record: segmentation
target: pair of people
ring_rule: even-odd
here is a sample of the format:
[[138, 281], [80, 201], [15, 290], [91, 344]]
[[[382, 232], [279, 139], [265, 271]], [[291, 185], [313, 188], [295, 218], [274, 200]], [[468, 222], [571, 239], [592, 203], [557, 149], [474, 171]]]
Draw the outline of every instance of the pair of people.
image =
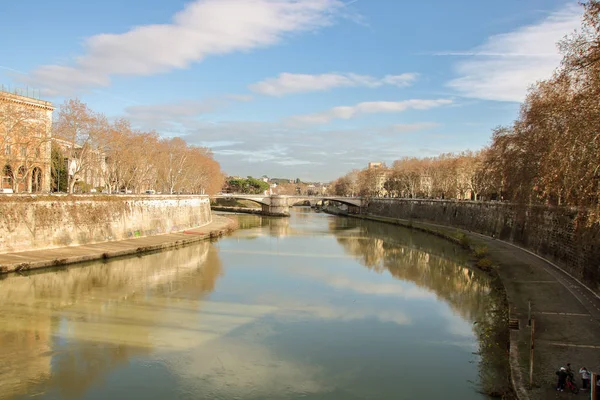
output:
[[[567, 363], [567, 368], [561, 367], [556, 373], [558, 377], [557, 390], [563, 391], [565, 387], [567, 379], [570, 379], [572, 382], [574, 378], [574, 373], [571, 367], [571, 363]], [[581, 375], [582, 379], [582, 390], [585, 390], [589, 388], [591, 374], [586, 367], [582, 367], [579, 371]]]

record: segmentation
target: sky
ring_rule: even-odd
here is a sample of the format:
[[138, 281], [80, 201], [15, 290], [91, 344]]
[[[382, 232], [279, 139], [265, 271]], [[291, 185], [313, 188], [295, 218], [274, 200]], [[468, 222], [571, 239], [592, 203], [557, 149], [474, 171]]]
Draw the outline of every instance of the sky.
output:
[[427, 157], [449, 152], [477, 150], [490, 143], [492, 128], [513, 122], [530, 85], [550, 76], [561, 60], [556, 43], [581, 25], [581, 9], [575, 0], [506, 0], [493, 2], [477, 0], [199, 0], [105, 0], [101, 2], [67, 0], [32, 2], [0, 2], [0, 83], [6, 87], [35, 89], [39, 96], [58, 105], [75, 96], [112, 119], [124, 117], [140, 130], [156, 130], [163, 137], [181, 136], [190, 144], [210, 147], [226, 174], [296, 178], [306, 181], [329, 181], [373, 161], [391, 162], [402, 157]]

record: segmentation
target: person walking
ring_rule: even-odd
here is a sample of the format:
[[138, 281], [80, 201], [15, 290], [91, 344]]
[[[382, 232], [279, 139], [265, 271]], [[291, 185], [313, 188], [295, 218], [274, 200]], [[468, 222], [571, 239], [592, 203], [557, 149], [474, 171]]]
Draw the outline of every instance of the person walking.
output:
[[587, 369], [586, 367], [582, 367], [579, 371], [580, 375], [581, 373], [582, 383], [582, 390], [586, 390], [589, 388], [590, 378], [590, 373]]
[[568, 375], [566, 368], [562, 367], [556, 372], [557, 377], [558, 375], [557, 391], [564, 391], [565, 386], [567, 377]]

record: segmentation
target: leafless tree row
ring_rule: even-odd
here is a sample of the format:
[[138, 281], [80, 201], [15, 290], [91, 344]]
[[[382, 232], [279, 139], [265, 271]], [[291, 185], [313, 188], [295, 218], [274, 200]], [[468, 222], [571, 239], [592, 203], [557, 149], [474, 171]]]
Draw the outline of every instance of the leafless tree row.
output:
[[60, 151], [68, 162], [68, 189], [71, 194], [79, 182], [102, 182], [101, 186], [110, 193], [124, 190], [127, 192], [138, 193], [149, 190], [166, 193], [188, 193], [211, 194], [219, 191], [224, 181], [224, 177], [210, 150], [206, 148], [188, 145], [182, 138], [160, 138], [155, 131], [145, 132], [134, 129], [128, 120], [121, 119], [111, 122], [102, 114], [92, 111], [85, 103], [71, 99], [62, 104], [57, 113], [53, 131], [55, 151]]
[[595, 217], [599, 215], [600, 175], [600, 2], [596, 0], [582, 3], [585, 11], [581, 29], [558, 44], [564, 58], [551, 79], [538, 82], [532, 86], [516, 120], [511, 125], [494, 129], [489, 146], [475, 153], [447, 154], [432, 158], [406, 158], [395, 161], [391, 168], [352, 171], [334, 182], [334, 191], [341, 195], [382, 195], [404, 197], [465, 198], [478, 199], [501, 199], [527, 204], [563, 205], [595, 210]]

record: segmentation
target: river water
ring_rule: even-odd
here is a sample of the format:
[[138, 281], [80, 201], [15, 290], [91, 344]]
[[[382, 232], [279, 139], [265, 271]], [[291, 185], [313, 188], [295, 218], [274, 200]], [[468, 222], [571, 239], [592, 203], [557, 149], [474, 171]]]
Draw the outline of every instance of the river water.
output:
[[476, 327], [490, 306], [490, 285], [486, 276], [467, 268], [468, 259], [461, 249], [443, 239], [389, 225], [321, 214], [295, 208], [289, 220], [237, 215], [241, 229], [213, 243], [205, 242], [175, 250], [19, 276], [13, 275], [0, 280], [0, 399], [247, 399], [480, 399], [480, 361]]

